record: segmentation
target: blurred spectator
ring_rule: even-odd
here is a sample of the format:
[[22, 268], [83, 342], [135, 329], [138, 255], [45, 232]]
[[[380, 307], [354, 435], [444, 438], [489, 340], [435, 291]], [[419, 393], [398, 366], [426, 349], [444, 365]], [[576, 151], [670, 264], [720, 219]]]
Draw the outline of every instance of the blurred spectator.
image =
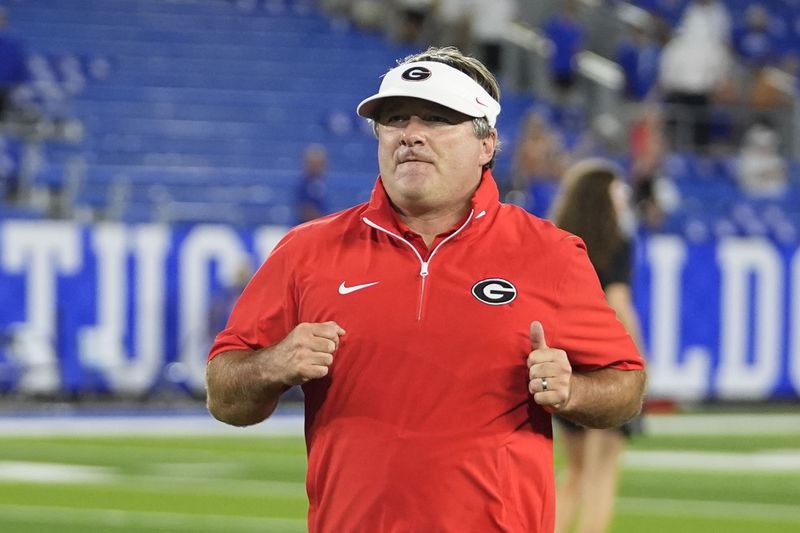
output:
[[653, 19], [643, 11], [640, 17], [630, 21], [629, 36], [623, 39], [618, 46], [616, 54], [617, 61], [623, 70], [625, 77], [625, 94], [629, 99], [639, 101], [645, 98], [657, 81], [661, 46], [653, 37]]
[[339, 10], [353, 21], [357, 26], [363, 30], [369, 31], [386, 30], [386, 26], [385, 13], [388, 8], [388, 0], [340, 0], [343, 5], [339, 7]]
[[783, 196], [786, 192], [788, 187], [787, 165], [785, 160], [779, 153], [780, 139], [777, 133], [766, 120], [760, 120], [750, 127], [745, 134], [738, 158], [737, 177], [740, 186], [749, 196], [761, 198], [775, 198]]
[[762, 4], [756, 3], [749, 6], [746, 11], [744, 25], [735, 29], [733, 37], [734, 49], [745, 65], [756, 71], [764, 65], [774, 63], [777, 59], [777, 50], [779, 38], [771, 29], [769, 12]]
[[28, 79], [28, 74], [24, 50], [19, 40], [8, 34], [6, 30], [8, 19], [7, 11], [0, 6], [0, 120], [6, 119], [11, 103], [11, 96], [14, 90]]
[[393, 0], [394, 5], [398, 15], [398, 24], [394, 31], [394, 36], [400, 43], [421, 45], [424, 44], [424, 30], [430, 14], [433, 8], [433, 0]]
[[298, 188], [297, 194], [296, 215], [299, 223], [307, 222], [328, 213], [326, 175], [328, 168], [328, 158], [326, 149], [320, 144], [312, 144], [307, 147], [304, 154], [303, 171]]
[[760, 110], [765, 110], [791, 106], [794, 102], [798, 87], [792, 76], [785, 68], [791, 68], [790, 64], [784, 63], [784, 68], [780, 69], [774, 66], [766, 65], [756, 71], [752, 80], [748, 103]]
[[800, 70], [800, 53], [791, 50], [773, 65], [767, 64], [758, 69], [752, 81], [749, 103], [761, 110], [792, 106], [796, 99], [796, 95], [800, 90], [800, 78], [798, 74]]
[[560, 178], [568, 163], [568, 155], [564, 147], [563, 141], [558, 133], [554, 131], [543, 114], [537, 110], [527, 112], [519, 140], [513, 155], [512, 186], [514, 193], [514, 202], [520, 205], [533, 214], [542, 217], [546, 215], [559, 186]]
[[39, 330], [35, 327], [24, 323], [13, 323], [4, 328], [2, 342], [7, 345], [6, 352], [8, 358], [19, 374], [16, 380], [16, 392], [40, 399], [52, 399], [59, 391], [60, 379], [59, 356], [56, 350], [52, 336]]
[[2, 193], [2, 200], [11, 203], [16, 203], [21, 200], [22, 188], [22, 178], [20, 174], [21, 169], [22, 149], [18, 141], [14, 139], [0, 135], [0, 193]]
[[640, 219], [646, 227], [652, 230], [659, 230], [665, 222], [666, 212], [674, 208], [665, 201], [665, 188], [673, 189], [669, 193], [672, 197], [676, 194], [670, 182], [661, 177], [664, 161], [668, 148], [664, 133], [664, 122], [663, 113], [657, 105], [647, 105], [642, 108], [639, 115], [631, 125], [629, 132], [629, 145], [630, 173], [632, 188], [632, 201]]
[[667, 151], [667, 147], [663, 132], [663, 113], [657, 105], [649, 105], [643, 107], [630, 127], [630, 143], [631, 175], [633, 183], [649, 179], [659, 171]]
[[[225, 327], [229, 316], [237, 300], [252, 276], [254, 272], [252, 266], [248, 260], [243, 260], [234, 274], [233, 278], [226, 284], [220, 287], [211, 294], [208, 309], [208, 332], [213, 335], [217, 332], [222, 331]], [[209, 342], [213, 341], [213, 337]]]
[[[690, 144], [701, 149], [707, 147], [710, 140], [711, 103], [728, 101], [732, 99], [732, 60], [726, 44], [713, 37], [714, 32], [705, 30], [699, 25], [693, 23], [685, 26], [664, 48], [659, 69], [659, 85], [665, 103], [670, 104], [667, 109], [669, 136], [674, 148], [680, 148]], [[686, 135], [687, 129], [691, 136]]]
[[[633, 252], [632, 227], [628, 227], [631, 219], [626, 185], [623, 180], [621, 170], [608, 160], [596, 158], [580, 161], [566, 171], [563, 186], [552, 215], [553, 222], [559, 227], [583, 239], [591, 262], [595, 269], [609, 304], [640, 350], [644, 349], [638, 315], [632, 302], [631, 287]], [[606, 532], [610, 526], [616, 498], [619, 463], [627, 439], [642, 432], [642, 418], [638, 416], [618, 429], [587, 429], [558, 416], [553, 416], [558, 428], [556, 440], [564, 449], [565, 465], [556, 488], [556, 532]]]
[[502, 54], [502, 44], [511, 24], [518, 17], [518, 9], [517, 0], [497, 0], [487, 1], [478, 0], [472, 2], [471, 19], [472, 38], [477, 49], [477, 55], [491, 72], [492, 71], [498, 77], [503, 75]]
[[469, 9], [471, 0], [437, 0], [432, 16], [431, 43], [438, 46], [453, 46], [465, 52], [472, 50], [472, 30], [471, 26], [472, 20]]
[[568, 96], [576, 82], [577, 74], [577, 56], [584, 46], [584, 30], [577, 18], [577, 4], [572, 0], [567, 0], [561, 4], [561, 10], [547, 20], [544, 28], [546, 36], [553, 44], [552, 54], [550, 58], [550, 66], [553, 80], [562, 98]]
[[731, 43], [731, 18], [727, 8], [721, 0], [691, 0], [687, 6], [678, 24], [677, 33], [684, 33], [702, 35], [708, 40], [723, 44]]

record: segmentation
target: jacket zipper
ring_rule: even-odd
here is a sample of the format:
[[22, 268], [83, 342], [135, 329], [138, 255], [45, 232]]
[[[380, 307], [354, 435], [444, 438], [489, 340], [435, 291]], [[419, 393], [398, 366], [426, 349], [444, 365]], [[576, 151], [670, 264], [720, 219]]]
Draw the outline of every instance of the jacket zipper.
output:
[[364, 217], [362, 219], [367, 225], [384, 233], [406, 244], [412, 250], [419, 260], [421, 265], [419, 274], [421, 279], [417, 310], [417, 321], [422, 320], [423, 305], [425, 296], [426, 280], [429, 275], [429, 264], [440, 247], [463, 230], [471, 220], [475, 210], [471, 210], [469, 215], [463, 224], [455, 231], [450, 235], [441, 241], [431, 252], [427, 260], [423, 260], [422, 256], [413, 244], [401, 236], [379, 225]]
[[[421, 278], [420, 288], [420, 292], [418, 300], [417, 315], [417, 321], [420, 321], [422, 318], [423, 304], [425, 293], [425, 289], [426, 281], [428, 274], [428, 262], [423, 262], [421, 266], [420, 274]], [[430, 256], [429, 259], [430, 262]]]

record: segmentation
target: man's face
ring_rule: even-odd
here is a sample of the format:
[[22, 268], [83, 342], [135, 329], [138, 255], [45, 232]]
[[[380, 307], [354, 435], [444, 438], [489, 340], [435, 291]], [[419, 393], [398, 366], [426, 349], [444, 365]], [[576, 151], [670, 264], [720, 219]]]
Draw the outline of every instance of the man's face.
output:
[[399, 97], [386, 99], [376, 118], [379, 144], [379, 163], [383, 184], [393, 203], [404, 213], [413, 215], [440, 210], [457, 210], [468, 204], [470, 198], [480, 181], [483, 165], [489, 162], [493, 156], [496, 139], [495, 131], [485, 139], [478, 139], [475, 135], [471, 118], [461, 113], [432, 102], [414, 98]]

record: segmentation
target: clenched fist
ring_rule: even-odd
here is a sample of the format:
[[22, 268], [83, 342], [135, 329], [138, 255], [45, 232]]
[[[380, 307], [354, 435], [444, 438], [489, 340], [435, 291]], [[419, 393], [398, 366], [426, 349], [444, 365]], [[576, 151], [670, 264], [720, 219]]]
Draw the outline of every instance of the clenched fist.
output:
[[276, 379], [287, 385], [300, 385], [312, 379], [317, 379], [326, 376], [333, 361], [333, 355], [339, 345], [339, 338], [346, 333], [336, 322], [330, 321], [322, 323], [300, 323], [280, 342], [272, 347], [270, 355], [270, 362]]

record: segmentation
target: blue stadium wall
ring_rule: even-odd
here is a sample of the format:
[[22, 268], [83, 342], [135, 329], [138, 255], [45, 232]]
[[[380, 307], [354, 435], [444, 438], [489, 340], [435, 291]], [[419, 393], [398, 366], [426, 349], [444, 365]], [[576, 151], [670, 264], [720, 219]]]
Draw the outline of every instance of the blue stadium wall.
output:
[[[213, 332], [209, 331], [208, 311], [211, 300], [233, 278], [245, 260], [257, 266], [286, 231], [283, 227], [267, 226], [251, 230], [214, 225], [179, 226], [102, 224], [89, 226], [52, 221], [7, 220], [0, 222], [0, 333], [0, 389], [9, 392], [81, 394], [86, 393], [148, 394], [170, 387], [202, 394], [205, 357]], [[768, 240], [733, 238], [693, 245], [676, 236], [659, 235], [642, 238], [638, 246], [634, 290], [645, 336], [650, 377], [650, 397], [683, 400], [796, 400], [800, 394], [800, 246], [780, 246]]]

